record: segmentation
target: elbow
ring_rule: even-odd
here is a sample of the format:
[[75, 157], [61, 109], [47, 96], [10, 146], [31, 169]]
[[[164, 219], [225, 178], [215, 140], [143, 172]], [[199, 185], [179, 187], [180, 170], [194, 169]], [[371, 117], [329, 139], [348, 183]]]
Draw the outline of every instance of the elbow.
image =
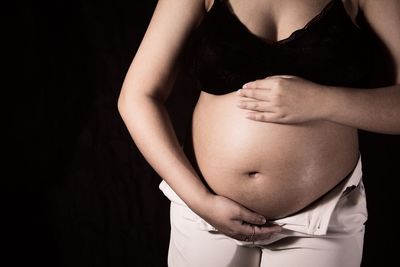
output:
[[127, 114], [128, 110], [132, 110], [131, 109], [136, 106], [133, 100], [136, 98], [130, 95], [133, 93], [130, 93], [123, 87], [121, 90], [117, 100], [117, 110], [123, 120], [126, 114]]
[[123, 94], [123, 90], [121, 90], [121, 92], [117, 100], [117, 109], [122, 118], [123, 118], [124, 111], [126, 110], [126, 97], [124, 93]]
[[134, 101], [140, 98], [140, 91], [136, 90], [131, 86], [127, 86], [123, 84], [121, 88], [120, 93], [117, 100], [117, 108], [119, 113], [122, 117], [123, 118], [126, 113], [137, 105]]
[[148, 110], [148, 107], [152, 105], [160, 106], [165, 104], [165, 98], [161, 98], [160, 96], [156, 95], [150, 95], [145, 92], [141, 90], [136, 90], [129, 88], [122, 87], [120, 94], [117, 100], [117, 109], [120, 115], [123, 119], [128, 116], [128, 112], [130, 117], [134, 116], [136, 114], [141, 114], [143, 110]]

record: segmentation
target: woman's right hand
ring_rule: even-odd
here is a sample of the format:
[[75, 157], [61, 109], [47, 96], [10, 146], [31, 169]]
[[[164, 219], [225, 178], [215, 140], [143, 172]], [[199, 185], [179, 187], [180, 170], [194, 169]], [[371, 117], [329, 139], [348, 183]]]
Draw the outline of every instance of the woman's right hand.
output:
[[200, 214], [199, 215], [220, 232], [228, 236], [241, 241], [254, 241], [268, 239], [274, 233], [280, 232], [282, 230], [279, 225], [271, 224], [266, 224], [266, 219], [262, 216], [248, 209], [236, 202], [223, 196], [217, 195], [210, 195], [209, 199], [206, 202], [206, 211], [204, 215]]

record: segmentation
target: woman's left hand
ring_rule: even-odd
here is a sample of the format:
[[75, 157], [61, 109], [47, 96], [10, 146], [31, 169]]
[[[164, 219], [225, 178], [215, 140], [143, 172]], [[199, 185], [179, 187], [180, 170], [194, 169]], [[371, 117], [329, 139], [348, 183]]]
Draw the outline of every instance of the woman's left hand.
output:
[[301, 123], [325, 118], [327, 97], [325, 87], [307, 80], [294, 76], [280, 75], [278, 76], [271, 76], [264, 79], [252, 81], [244, 85], [242, 89], [238, 90], [239, 100], [238, 107], [251, 111], [245, 116], [252, 120], [267, 122], [288, 124]]

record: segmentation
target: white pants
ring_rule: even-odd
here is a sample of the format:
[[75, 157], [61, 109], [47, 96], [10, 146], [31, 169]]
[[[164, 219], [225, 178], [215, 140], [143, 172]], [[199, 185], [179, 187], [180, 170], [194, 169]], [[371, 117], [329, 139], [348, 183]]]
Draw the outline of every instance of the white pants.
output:
[[361, 156], [355, 168], [348, 177], [327, 194], [301, 211], [291, 216], [273, 221], [284, 226], [282, 232], [275, 234], [270, 239], [253, 242], [240, 241], [229, 237], [219, 232], [190, 209], [163, 180], [160, 184], [160, 189], [171, 201], [170, 212], [171, 232], [168, 256], [168, 266], [175, 267], [251, 267], [255, 266], [272, 267], [353, 267], [360, 266], [362, 256], [365, 225], [367, 218], [367, 212], [365, 192], [362, 179]]

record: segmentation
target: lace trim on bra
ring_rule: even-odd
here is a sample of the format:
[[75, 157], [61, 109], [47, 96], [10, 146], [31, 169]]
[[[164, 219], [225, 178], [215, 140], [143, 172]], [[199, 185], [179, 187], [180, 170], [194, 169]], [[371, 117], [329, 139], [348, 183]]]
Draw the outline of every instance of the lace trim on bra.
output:
[[227, 12], [234, 22], [241, 28], [250, 36], [254, 39], [263, 43], [269, 46], [273, 46], [282, 45], [290, 42], [295, 40], [300, 37], [311, 28], [319, 22], [325, 17], [327, 13], [331, 11], [335, 4], [341, 4], [341, 11], [345, 13], [346, 17], [350, 20], [352, 26], [358, 31], [361, 29], [352, 21], [350, 16], [345, 9], [343, 2], [340, 0], [332, 0], [327, 3], [322, 9], [319, 13], [309, 20], [303, 27], [298, 29], [294, 31], [287, 37], [276, 41], [270, 42], [266, 40], [266, 39], [255, 34], [242, 22], [228, 5], [224, 1], [226, 0], [214, 0], [214, 2], [207, 14], [211, 14], [215, 12], [219, 8]]

